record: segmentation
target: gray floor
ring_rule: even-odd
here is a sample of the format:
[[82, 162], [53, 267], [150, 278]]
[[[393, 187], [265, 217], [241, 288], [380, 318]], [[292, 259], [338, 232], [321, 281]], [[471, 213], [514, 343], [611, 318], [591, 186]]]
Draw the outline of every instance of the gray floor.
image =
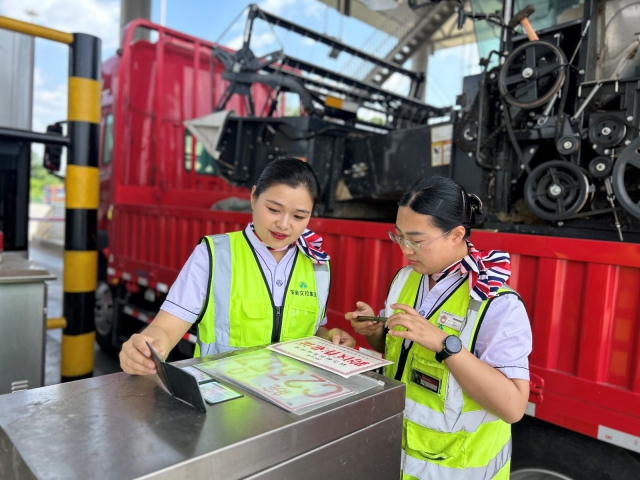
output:
[[[29, 256], [33, 262], [45, 268], [58, 278], [54, 281], [48, 282], [48, 318], [60, 317], [62, 313], [62, 287], [63, 253], [60, 249], [49, 247], [43, 244], [32, 243], [29, 248]], [[47, 331], [45, 370], [45, 386], [60, 383], [60, 346], [62, 333], [60, 329]], [[121, 371], [117, 358], [105, 355], [95, 343], [95, 356], [94, 377]]]

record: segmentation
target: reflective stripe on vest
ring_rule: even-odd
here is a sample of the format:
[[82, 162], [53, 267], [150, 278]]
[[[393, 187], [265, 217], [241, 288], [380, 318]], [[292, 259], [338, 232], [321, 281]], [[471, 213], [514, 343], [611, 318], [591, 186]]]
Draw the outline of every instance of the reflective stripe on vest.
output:
[[[211, 236], [203, 239], [209, 250], [211, 265], [211, 276], [207, 299], [203, 311], [199, 317], [197, 346], [195, 356], [203, 356], [263, 344], [271, 343], [271, 335], [274, 327], [274, 308], [270, 292], [252, 248], [242, 231], [228, 234]], [[316, 265], [299, 251], [296, 255], [284, 297], [281, 313], [280, 341], [314, 335], [325, 313], [330, 285], [330, 264]]]
[[[407, 394], [404, 416], [403, 443], [408, 467], [404, 473], [413, 477], [422, 478], [444, 479], [476, 478], [472, 472], [479, 472], [477, 478], [491, 478], [509, 462], [510, 448], [510, 427], [496, 416], [483, 409], [463, 392], [461, 387], [444, 363], [438, 363], [435, 359], [435, 354], [414, 343], [409, 350], [401, 377], [407, 385]], [[479, 322], [490, 301], [480, 302], [469, 297], [468, 282], [465, 278], [441, 304], [436, 306], [429, 320], [450, 334], [457, 335], [466, 348], [470, 349], [477, 331]], [[408, 266], [399, 272], [390, 289], [387, 305], [401, 303], [415, 306], [422, 277]], [[387, 336], [386, 347], [387, 358], [395, 363], [387, 367], [386, 374], [392, 378], [396, 376], [397, 363], [401, 353], [403, 338]], [[459, 332], [436, 322], [442, 312], [465, 318]], [[498, 294], [516, 293], [504, 286]], [[395, 312], [387, 307], [386, 316]]]
[[403, 450], [402, 455], [402, 461], [403, 479], [408, 476], [423, 480], [485, 480], [502, 478], [508, 480], [509, 476], [508, 464], [509, 464], [512, 452], [512, 445], [510, 439], [501, 449], [495, 457], [491, 459], [486, 466], [466, 468], [461, 469], [444, 467], [435, 463], [418, 459], [406, 454]]

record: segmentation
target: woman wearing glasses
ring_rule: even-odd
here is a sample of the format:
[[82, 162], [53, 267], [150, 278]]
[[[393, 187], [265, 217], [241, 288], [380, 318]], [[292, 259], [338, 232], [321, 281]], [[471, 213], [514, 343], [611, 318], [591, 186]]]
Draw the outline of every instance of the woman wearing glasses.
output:
[[428, 176], [415, 183], [400, 200], [394, 232], [389, 232], [390, 239], [398, 244], [411, 265], [399, 270], [391, 284], [383, 315], [390, 318], [385, 323], [356, 319], [360, 316], [373, 316], [373, 308], [360, 301], [357, 310], [346, 314], [356, 332], [365, 336], [370, 345], [394, 363], [386, 368], [386, 375], [407, 384], [403, 439], [403, 479], [450, 479], [489, 478], [508, 479], [511, 451], [510, 425], [523, 417], [529, 394], [528, 356], [531, 350], [531, 329], [525, 308], [519, 296], [504, 283], [510, 276], [509, 254], [500, 251], [480, 252], [468, 240], [471, 228], [483, 221], [482, 202], [452, 180], [439, 176]]

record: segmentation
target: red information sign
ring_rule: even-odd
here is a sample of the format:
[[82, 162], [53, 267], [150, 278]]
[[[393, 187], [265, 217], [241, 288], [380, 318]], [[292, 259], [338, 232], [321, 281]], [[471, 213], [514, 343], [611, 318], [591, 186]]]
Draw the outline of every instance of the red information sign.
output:
[[393, 363], [383, 359], [374, 357], [347, 347], [337, 345], [316, 336], [271, 345], [266, 348], [331, 372], [346, 378]]

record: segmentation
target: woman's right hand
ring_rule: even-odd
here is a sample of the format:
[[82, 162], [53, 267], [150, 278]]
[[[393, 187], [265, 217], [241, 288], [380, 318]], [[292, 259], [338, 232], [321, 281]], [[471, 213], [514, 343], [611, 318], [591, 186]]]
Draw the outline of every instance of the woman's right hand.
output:
[[124, 343], [120, 355], [120, 366], [125, 373], [136, 375], [149, 375], [158, 373], [152, 358], [151, 352], [146, 343], [147, 341], [163, 359], [165, 355], [164, 349], [156, 339], [143, 334], [134, 334], [128, 341]]
[[356, 333], [365, 336], [369, 336], [373, 335], [380, 330], [383, 326], [382, 322], [356, 320], [360, 316], [375, 316], [373, 309], [367, 304], [360, 301], [356, 303], [357, 310], [353, 312], [347, 312], [344, 317], [351, 322], [352, 327]]

